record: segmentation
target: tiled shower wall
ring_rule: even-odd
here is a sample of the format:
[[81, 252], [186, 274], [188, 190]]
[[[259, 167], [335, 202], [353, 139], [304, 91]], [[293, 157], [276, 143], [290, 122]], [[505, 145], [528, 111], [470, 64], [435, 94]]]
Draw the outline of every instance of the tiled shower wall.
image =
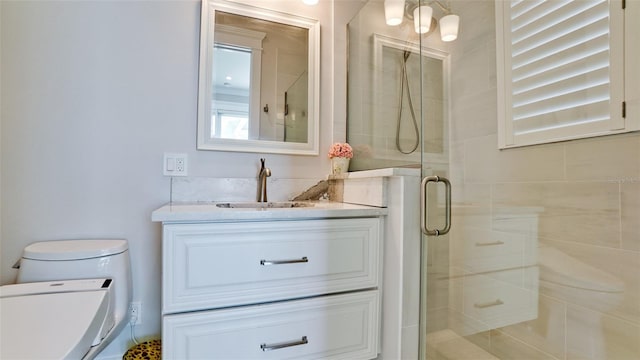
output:
[[[348, 116], [348, 141], [354, 148], [355, 155], [350, 164], [351, 171], [407, 166], [418, 167], [423, 157], [431, 164], [436, 164], [446, 167], [448, 130], [442, 120], [447, 106], [446, 81], [443, 72], [448, 66], [446, 60], [441, 59], [437, 54], [447, 48], [447, 44], [440, 41], [438, 37], [427, 37], [422, 39], [422, 46], [435, 52], [418, 54], [420, 39], [415, 32], [412, 22], [405, 22], [399, 26], [387, 26], [384, 22], [384, 9], [382, 1], [369, 1], [348, 24], [349, 47]], [[419, 144], [413, 122], [412, 107], [418, 123], [421, 115], [421, 106], [429, 110], [423, 114], [422, 137], [423, 154], [416, 148]], [[403, 81], [403, 63], [406, 67], [407, 80]], [[421, 77], [424, 91], [421, 98]], [[405, 54], [405, 46], [410, 52]]]
[[567, 255], [569, 260], [609, 274], [623, 290], [616, 293], [555, 290], [540, 286], [537, 319], [482, 333], [470, 338], [473, 342], [497, 356], [505, 358], [606, 359], [638, 359], [640, 352], [640, 133], [626, 134], [505, 150], [497, 150], [496, 71], [494, 1], [452, 1], [453, 11], [461, 16], [460, 38], [452, 45], [451, 124], [451, 179], [455, 186], [454, 201], [474, 204], [484, 208], [489, 220], [497, 207], [535, 207], [543, 209], [539, 216], [538, 241], [541, 246], [550, 246]]

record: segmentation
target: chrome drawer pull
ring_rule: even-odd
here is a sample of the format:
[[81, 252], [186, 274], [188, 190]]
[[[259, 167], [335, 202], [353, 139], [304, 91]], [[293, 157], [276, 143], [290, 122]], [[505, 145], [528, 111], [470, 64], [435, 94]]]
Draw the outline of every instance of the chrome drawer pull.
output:
[[485, 303], [476, 303], [475, 302], [474, 307], [481, 309], [495, 306], [502, 305], [505, 303], [499, 299], [494, 300], [496, 301]]
[[479, 243], [475, 243], [476, 246], [491, 246], [502, 245], [505, 243], [501, 241], [495, 241], [497, 242], [493, 242]]
[[296, 263], [305, 263], [309, 262], [308, 258], [305, 256], [300, 259], [284, 260], [260, 260], [260, 265], [266, 266], [269, 265], [291, 264]]
[[264, 351], [268, 351], [275, 350], [283, 348], [295, 346], [307, 344], [308, 342], [307, 336], [303, 336], [299, 341], [286, 342], [273, 344], [267, 345], [269, 344], [264, 343], [260, 345], [260, 348]]

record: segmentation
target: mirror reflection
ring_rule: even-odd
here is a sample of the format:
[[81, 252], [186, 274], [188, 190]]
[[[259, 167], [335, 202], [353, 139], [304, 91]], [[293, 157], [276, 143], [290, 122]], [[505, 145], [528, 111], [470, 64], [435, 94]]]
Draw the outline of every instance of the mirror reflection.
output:
[[303, 18], [292, 15], [219, 0], [209, 0], [203, 7], [201, 42], [199, 111], [198, 130], [198, 149], [303, 154], [317, 154], [318, 68], [319, 25], [317, 21]]
[[213, 56], [213, 90], [211, 120], [211, 136], [232, 139], [255, 139], [275, 141], [307, 142], [307, 97], [308, 29], [217, 11], [215, 17], [215, 32]]

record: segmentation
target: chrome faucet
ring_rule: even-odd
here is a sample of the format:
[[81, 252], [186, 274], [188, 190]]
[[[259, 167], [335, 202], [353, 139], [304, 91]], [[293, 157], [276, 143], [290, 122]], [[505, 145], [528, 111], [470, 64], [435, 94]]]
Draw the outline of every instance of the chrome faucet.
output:
[[265, 167], [265, 159], [261, 157], [261, 166], [258, 178], [258, 196], [257, 202], [267, 202], [267, 177], [271, 177], [271, 170]]

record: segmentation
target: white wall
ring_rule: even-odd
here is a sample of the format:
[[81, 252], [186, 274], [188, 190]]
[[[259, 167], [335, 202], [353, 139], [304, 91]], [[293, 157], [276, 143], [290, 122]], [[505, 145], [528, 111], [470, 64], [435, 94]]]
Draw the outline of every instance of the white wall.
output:
[[[15, 272], [10, 266], [19, 258], [23, 246], [35, 241], [72, 238], [116, 237], [129, 239], [133, 265], [134, 299], [143, 302], [143, 324], [136, 329], [139, 338], [160, 333], [160, 225], [150, 222], [150, 212], [169, 200], [169, 178], [162, 176], [162, 156], [165, 151], [188, 153], [190, 176], [255, 178], [261, 157], [266, 157], [274, 178], [324, 178], [330, 170], [326, 152], [331, 142], [344, 140], [344, 77], [340, 78], [334, 97], [333, 73], [345, 75], [344, 54], [337, 55], [338, 64], [334, 64], [334, 48], [345, 49], [346, 37], [342, 32], [334, 39], [333, 0], [324, 0], [314, 7], [305, 7], [299, 0], [259, 1], [255, 3], [318, 19], [321, 23], [321, 153], [317, 157], [196, 151], [196, 103], [200, 1], [0, 1], [1, 25], [1, 157], [1, 188], [0, 271], [2, 284], [14, 282]], [[125, 350], [129, 335], [126, 330], [104, 353], [116, 356]], [[343, 9], [353, 9], [355, 1], [336, 4], [342, 22], [341, 32], [349, 18]], [[333, 128], [334, 108], [338, 110], [338, 127]]]

